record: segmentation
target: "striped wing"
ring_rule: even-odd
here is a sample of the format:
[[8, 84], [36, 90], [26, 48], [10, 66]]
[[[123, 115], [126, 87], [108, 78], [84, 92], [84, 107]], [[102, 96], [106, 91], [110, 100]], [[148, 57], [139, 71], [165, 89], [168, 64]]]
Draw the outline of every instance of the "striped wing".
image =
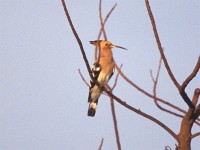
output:
[[[92, 75], [97, 82], [97, 80], [101, 71], [101, 67], [99, 63], [97, 62], [93, 64], [92, 71]], [[95, 84], [92, 80], [90, 80], [90, 84], [91, 84], [89, 91], [90, 91], [88, 99], [88, 102], [92, 101], [91, 100], [91, 90], [94, 88]]]

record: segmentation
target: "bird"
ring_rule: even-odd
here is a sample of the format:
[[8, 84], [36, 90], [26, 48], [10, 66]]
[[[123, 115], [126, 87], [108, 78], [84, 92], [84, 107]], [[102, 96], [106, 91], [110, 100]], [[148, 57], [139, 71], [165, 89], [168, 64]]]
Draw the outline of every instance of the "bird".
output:
[[102, 87], [107, 84], [110, 79], [114, 73], [115, 67], [115, 62], [113, 58], [112, 49], [113, 48], [120, 48], [126, 50], [128, 50], [125, 48], [120, 46], [114, 45], [109, 41], [105, 40], [96, 40], [94, 41], [90, 41], [90, 44], [95, 45], [93, 46], [99, 47], [99, 57], [97, 61], [93, 64], [91, 71], [92, 73], [93, 79], [99, 83], [99, 85], [96, 84], [92, 81], [94, 80], [90, 80], [89, 94], [88, 99], [89, 106], [87, 115], [91, 117], [94, 117], [95, 115], [98, 102], [98, 100], [102, 92]]

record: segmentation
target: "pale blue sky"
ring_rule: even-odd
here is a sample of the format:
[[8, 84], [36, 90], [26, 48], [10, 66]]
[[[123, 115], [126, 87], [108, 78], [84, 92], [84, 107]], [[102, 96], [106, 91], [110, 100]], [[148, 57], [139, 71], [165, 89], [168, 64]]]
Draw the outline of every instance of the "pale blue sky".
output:
[[[0, 73], [0, 150], [78, 150], [82, 149], [91, 150], [98, 149], [101, 139], [104, 138], [103, 150], [112, 150], [117, 149], [115, 139], [109, 99], [105, 96], [101, 96], [95, 118], [87, 118], [87, 105], [88, 89], [82, 81], [78, 73], [78, 67], [89, 82], [89, 77], [77, 43], [73, 35], [65, 16], [61, 1], [55, 0], [32, 1], [22, 0], [0, 0]], [[114, 57], [118, 64], [123, 63], [123, 71], [132, 81], [151, 93], [153, 85], [149, 73], [150, 69], [156, 72], [159, 58], [159, 54], [146, 8], [144, 0], [130, 0], [126, 1], [112, 0], [107, 1], [103, 0], [103, 16], [107, 13], [116, 2], [118, 4], [106, 25], [106, 29], [109, 40], [114, 44], [126, 47], [129, 51], [125, 51], [118, 49], [113, 49]], [[161, 41], [171, 68], [180, 83], [191, 73], [200, 53], [200, 0], [189, 1], [185, 0], [171, 1], [164, 1], [150, 0], [150, 2], [157, 26]], [[122, 149], [126, 150], [133, 149], [143, 150], [148, 149], [162, 150], [167, 145], [174, 149], [176, 142], [167, 132], [154, 123], [130, 111], [115, 102], [120, 137]], [[86, 1], [65, 1], [75, 27], [83, 43], [90, 65], [94, 62], [93, 53], [94, 47], [88, 42], [96, 39], [100, 27], [98, 9], [98, 1], [90, 0]], [[114, 93], [129, 104], [139, 109], [156, 117], [166, 124], [178, 134], [181, 119], [169, 115], [161, 111], [155, 106], [153, 101], [140, 93], [128, 84], [120, 77], [119, 81]], [[169, 78], [164, 67], [163, 67], [160, 75], [158, 87], [158, 96], [182, 108], [187, 109], [186, 105], [180, 97], [176, 89]], [[200, 87], [200, 76], [199, 73], [186, 90], [191, 98], [195, 87]], [[197, 150], [200, 146], [200, 136], [191, 141], [193, 150]], [[200, 128], [194, 125], [193, 132], [200, 131]], [[111, 85], [115, 79], [111, 79]]]

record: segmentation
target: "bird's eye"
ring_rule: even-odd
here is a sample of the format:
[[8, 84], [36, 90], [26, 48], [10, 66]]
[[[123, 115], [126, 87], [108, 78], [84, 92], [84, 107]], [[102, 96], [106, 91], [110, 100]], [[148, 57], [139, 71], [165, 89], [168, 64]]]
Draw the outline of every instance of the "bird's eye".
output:
[[109, 47], [111, 45], [108, 43], [106, 43], [105, 46]]

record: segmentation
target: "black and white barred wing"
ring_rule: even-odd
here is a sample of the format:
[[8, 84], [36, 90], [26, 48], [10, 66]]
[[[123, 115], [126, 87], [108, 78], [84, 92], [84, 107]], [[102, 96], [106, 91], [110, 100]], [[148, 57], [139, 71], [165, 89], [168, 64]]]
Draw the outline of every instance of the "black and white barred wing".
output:
[[[97, 81], [101, 71], [101, 67], [99, 63], [94, 63], [92, 69], [92, 74], [93, 78]], [[89, 93], [88, 102], [91, 102], [92, 101], [91, 96], [92, 91], [94, 91], [95, 83], [91, 80], [90, 79], [90, 84], [91, 84], [89, 89]]]
[[[96, 107], [98, 103], [98, 100], [101, 94], [101, 92], [98, 86], [91, 80], [90, 82], [91, 84], [89, 90], [88, 103], [89, 101], [88, 116], [94, 117], [93, 116], [95, 115], [96, 111]], [[97, 81], [101, 71], [101, 67], [99, 63], [95, 63], [92, 68], [92, 74], [95, 80]]]

